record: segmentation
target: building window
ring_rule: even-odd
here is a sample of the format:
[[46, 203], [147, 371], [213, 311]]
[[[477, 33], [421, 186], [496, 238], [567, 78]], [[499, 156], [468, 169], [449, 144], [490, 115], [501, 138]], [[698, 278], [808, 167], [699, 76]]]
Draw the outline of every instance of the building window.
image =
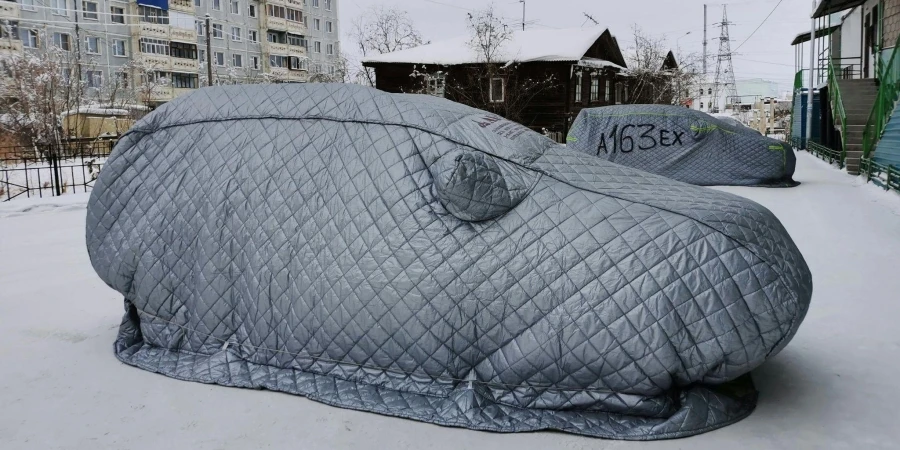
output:
[[201, 5], [201, 0], [194, 0], [194, 6], [196, 7], [200, 7]]
[[241, 28], [239, 27], [232, 27], [231, 30], [231, 40], [237, 42], [241, 41]]
[[217, 10], [221, 10], [221, 0], [212, 0], [212, 9]]
[[300, 61], [299, 57], [292, 56], [288, 58], [288, 68], [291, 70], [300, 70]]
[[708, 90], [708, 95], [712, 95], [712, 90], [710, 87]]
[[21, 10], [33, 11], [35, 10], [34, 1], [35, 0], [20, 0], [19, 2]]
[[252, 56], [251, 59], [251, 68], [257, 70], [259, 69], [259, 57], [255, 56]]
[[67, 15], [67, 0], [51, 0], [51, 9], [53, 14], [60, 15]]
[[85, 38], [85, 52], [89, 54], [100, 54], [100, 37], [95, 37], [89, 36]]
[[320, 19], [316, 18], [314, 20], [314, 28], [316, 31], [320, 31], [321, 29], [321, 24]]
[[299, 23], [303, 22], [303, 16], [301, 11], [289, 8], [286, 8], [286, 20]]
[[110, 7], [111, 14], [110, 15], [110, 20], [112, 23], [123, 24], [125, 23], [124, 14], [124, 9], [120, 7]]
[[704, 103], [702, 102], [700, 102], [700, 109], [701, 111], [704, 110]]
[[170, 47], [170, 54], [172, 57], [186, 59], [197, 59], [197, 44], [192, 44], [177, 42], [171, 42]]
[[233, 54], [232, 65], [234, 67], [240, 68], [243, 67], [242, 59], [242, 55], [238, 54]]
[[231, 14], [241, 15], [240, 14], [240, 2], [237, 0], [231, 0], [230, 4], [231, 8]]
[[141, 38], [139, 43], [140, 51], [143, 53], [163, 55], [169, 55], [170, 45], [168, 41], [150, 38]]
[[331, 10], [331, 6], [332, 0], [324, 0], [325, 8], [325, 9], [329, 11]]
[[333, 23], [330, 21], [326, 21], [325, 28], [327, 33], [333, 33]]
[[273, 32], [269, 31], [271, 32], [267, 32], [267, 41], [273, 43], [285, 43], [285, 38], [283, 34], [275, 33], [277, 32]]
[[319, 6], [319, 0], [312, 0], [312, 6], [318, 8]]
[[225, 64], [224, 53], [222, 52], [215, 52], [214, 55], [215, 65], [220, 66], [224, 66]]
[[329, 55], [334, 55], [334, 44], [327, 44], [326, 47], [326, 54]]
[[171, 83], [174, 88], [185, 89], [194, 89], [198, 88], [199, 84], [199, 78], [197, 74], [177, 73], [173, 72], [171, 75]]
[[287, 36], [287, 42], [289, 45], [296, 46], [302, 46], [303, 44], [303, 40], [301, 37], [289, 34]]
[[128, 88], [128, 77], [127, 72], [121, 71], [117, 71], [115, 74], [115, 82], [117, 86], [124, 88]]
[[164, 24], [169, 24], [168, 12], [164, 10], [156, 8], [144, 6], [138, 6], [138, 14], [140, 17], [140, 21], [145, 23]]
[[439, 97], [445, 97], [445, 75], [442, 73], [438, 73], [436, 74], [428, 74], [426, 81], [426, 94]]
[[319, 41], [315, 41], [314, 44], [314, 52], [317, 53], [321, 53], [321, 42]]
[[202, 21], [198, 21], [197, 23], [196, 21], [196, 27], [197, 35], [200, 36], [204, 36], [205, 24], [206, 23]]
[[114, 56], [122, 57], [126, 56], [126, 48], [124, 40], [112, 40], [112, 52]]
[[83, 19], [95, 20], [99, 20], [98, 11], [98, 4], [95, 2], [86, 1], [82, 1]]
[[31, 29], [20, 29], [19, 34], [21, 40], [24, 48], [38, 48], [38, 34], [37, 30]]
[[624, 100], [625, 94], [624, 96], [624, 91], [622, 83], [618, 82], [615, 85], [616, 92], [615, 95], [615, 103], [618, 104], [622, 104]]
[[206, 53], [204, 49], [198, 49], [199, 60], [200, 60], [202, 64], [205, 64], [206, 62]]
[[590, 95], [590, 102], [599, 102], [599, 78], [595, 73], [591, 78]]
[[304, 26], [308, 28], [308, 16], [303, 16], [303, 22]]
[[248, 16], [253, 18], [257, 17], [257, 10], [256, 5], [252, 5], [252, 4], [248, 6]]
[[502, 78], [493, 78], [490, 80], [489, 91], [489, 97], [491, 102], [503, 102], [505, 94], [505, 80]]
[[582, 75], [580, 72], [575, 74], [575, 102], [579, 103], [582, 102]]
[[607, 79], [605, 82], [604, 98], [606, 103], [610, 103], [611, 91], [611, 84], [610, 80]]
[[86, 76], [87, 86], [90, 88], [100, 88], [102, 85], [102, 72], [98, 71], [94, 71], [88, 70], [86, 72]]
[[269, 4], [267, 6], [267, 12], [269, 17], [281, 18], [283, 19], [286, 17], [285, 8], [286, 7]]
[[278, 55], [270, 55], [270, 67], [284, 68], [287, 64], [287, 57]]
[[248, 41], [254, 43], [258, 42], [258, 31], [256, 30], [248, 30]]
[[221, 24], [212, 24], [212, 37], [218, 39], [223, 39], [224, 35], [223, 30], [223, 25]]
[[60, 33], [57, 32], [53, 34], [53, 45], [58, 48], [64, 51], [70, 51], [71, 47], [70, 34]]

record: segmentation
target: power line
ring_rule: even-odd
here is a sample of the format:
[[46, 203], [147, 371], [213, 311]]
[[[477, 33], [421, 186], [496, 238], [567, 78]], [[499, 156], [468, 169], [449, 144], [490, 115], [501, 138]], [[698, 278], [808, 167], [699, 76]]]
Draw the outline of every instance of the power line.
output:
[[744, 41], [735, 48], [735, 51], [739, 50], [762, 26], [768, 20], [784, 0], [779, 0], [778, 2], [764, 19]]

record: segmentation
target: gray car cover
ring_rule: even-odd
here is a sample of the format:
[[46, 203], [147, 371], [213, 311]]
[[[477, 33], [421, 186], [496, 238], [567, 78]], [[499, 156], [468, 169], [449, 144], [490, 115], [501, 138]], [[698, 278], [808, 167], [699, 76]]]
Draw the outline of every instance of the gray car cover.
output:
[[692, 186], [571, 151], [524, 127], [479, 110], [434, 97], [390, 94], [354, 85], [284, 84], [204, 88], [164, 105], [137, 123], [119, 142], [98, 179], [87, 208], [87, 246], [94, 269], [105, 282], [124, 296], [125, 314], [115, 344], [115, 355], [128, 364], [179, 379], [300, 394], [323, 403], [452, 426], [507, 432], [551, 429], [607, 438], [646, 440], [693, 435], [737, 421], [753, 410], [757, 396], [747, 373], [787, 345], [807, 311], [812, 289], [809, 269], [785, 229], [767, 209], [740, 197]]
[[574, 150], [687, 183], [705, 186], [720, 185], [790, 187], [798, 185], [792, 178], [796, 163], [796, 158], [789, 144], [764, 136], [749, 127], [736, 125], [702, 112], [672, 105], [620, 105], [581, 109], [567, 136], [567, 146]]

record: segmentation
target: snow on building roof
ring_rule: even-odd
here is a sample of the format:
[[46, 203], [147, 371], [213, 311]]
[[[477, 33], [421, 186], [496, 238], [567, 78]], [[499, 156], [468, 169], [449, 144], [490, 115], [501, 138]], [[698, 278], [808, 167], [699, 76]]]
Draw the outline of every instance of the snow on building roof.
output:
[[[589, 28], [516, 31], [512, 33], [511, 39], [503, 45], [497, 62], [566, 61], [580, 61], [590, 48], [607, 29], [599, 27]], [[364, 58], [362, 63], [404, 63], [450, 65], [465, 64], [481, 62], [478, 53], [469, 44], [470, 36], [462, 36], [440, 41], [413, 48]]]

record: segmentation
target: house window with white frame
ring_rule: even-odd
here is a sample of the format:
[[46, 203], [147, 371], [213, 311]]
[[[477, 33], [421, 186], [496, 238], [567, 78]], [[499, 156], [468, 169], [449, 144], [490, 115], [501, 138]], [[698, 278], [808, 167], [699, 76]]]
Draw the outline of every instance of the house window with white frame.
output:
[[233, 54], [233, 57], [232, 66], [238, 68], [242, 68], [243, 64], [242, 55], [238, 54]]
[[114, 6], [110, 8], [110, 19], [111, 23], [120, 24], [125, 24], [124, 8], [120, 7], [114, 7]]
[[575, 103], [582, 103], [582, 82], [583, 80], [581, 72], [575, 73]]
[[195, 8], [199, 8], [201, 5], [201, 0], [194, 0], [194, 4]]
[[234, 25], [231, 29], [231, 40], [236, 42], [240, 42], [242, 39], [241, 35], [242, 31], [240, 27], [235, 27]]
[[88, 36], [85, 39], [85, 51], [87, 54], [100, 55], [100, 37]]
[[288, 57], [279, 55], [270, 55], [270, 68], [274, 67], [281, 68], [285, 68], [288, 63]]
[[320, 31], [321, 29], [321, 23], [320, 19], [316, 18], [314, 20], [314, 28], [316, 31]]
[[608, 103], [610, 102], [611, 90], [611, 83], [609, 79], [608, 78], [605, 82], [605, 87], [604, 94], [605, 102]]
[[599, 79], [597, 74], [592, 74], [591, 79], [590, 98], [590, 102], [599, 102]]
[[98, 9], [98, 5], [96, 2], [88, 1], [82, 1], [82, 15], [84, 19], [89, 20], [99, 20]]
[[230, 2], [231, 10], [231, 14], [240, 15], [241, 12], [239, 0], [231, 0]]
[[491, 78], [489, 86], [489, 97], [491, 102], [497, 103], [504, 102], [505, 98], [505, 79], [501, 78]]
[[112, 41], [112, 52], [113, 56], [122, 57], [126, 57], [126, 44], [125, 40], [119, 40], [117, 39]]
[[20, 28], [19, 34], [24, 48], [38, 48], [38, 32], [34, 29], [30, 29]]
[[71, 39], [69, 34], [64, 33], [54, 32], [52, 38], [54, 46], [64, 51], [71, 51]]
[[325, 26], [325, 31], [328, 33], [333, 33], [333, 23], [330, 21], [326, 21]]
[[53, 14], [58, 15], [67, 15], [67, 0], [51, 0], [50, 7]]
[[438, 73], [428, 74], [426, 80], [426, 93], [430, 95], [443, 98], [445, 95], [445, 83], [446, 75], [442, 72], [436, 72]]
[[312, 0], [312, 6], [318, 8], [319, 6], [319, 0]]
[[326, 54], [329, 55], [334, 55], [334, 44], [327, 44], [326, 47]]
[[258, 31], [256, 30], [248, 30], [248, 41], [253, 43], [257, 43], [259, 41], [258, 36]]
[[290, 8], [286, 8], [286, 20], [298, 23], [302, 23], [303, 19], [302, 11]]
[[325, 8], [325, 10], [331, 11], [331, 8], [332, 0], [324, 0]]
[[20, 8], [23, 10], [30, 11], [34, 11], [35, 9], [35, 0], [19, 0]]
[[250, 4], [248, 7], [248, 16], [254, 18], [258, 17], [257, 16], [257, 9], [256, 5]]
[[214, 56], [215, 65], [222, 67], [226, 65], [225, 64], [224, 52], [216, 52], [215, 51]]
[[100, 88], [102, 85], [102, 72], [98, 71], [88, 70], [85, 75], [86, 75], [87, 87], [92, 88]]
[[221, 0], [212, 0], [212, 9], [217, 10], [221, 10]]
[[140, 38], [139, 43], [139, 48], [142, 53], [164, 55], [168, 56], [170, 53], [170, 45], [169, 41], [150, 38]]
[[315, 41], [314, 44], [314, 52], [317, 53], [321, 53], [322, 49], [321, 42], [319, 41]]
[[224, 39], [223, 26], [222, 24], [212, 24], [212, 37], [218, 39]]
[[200, 36], [204, 36], [205, 32], [205, 23], [201, 21], [197, 21], [196, 23], [196, 27], [197, 35]]
[[268, 3], [267, 8], [267, 16], [271, 17], [286, 19], [286, 8], [282, 6], [273, 5]]
[[257, 56], [251, 56], [250, 67], [250, 68], [255, 70], [259, 70], [259, 57]]

